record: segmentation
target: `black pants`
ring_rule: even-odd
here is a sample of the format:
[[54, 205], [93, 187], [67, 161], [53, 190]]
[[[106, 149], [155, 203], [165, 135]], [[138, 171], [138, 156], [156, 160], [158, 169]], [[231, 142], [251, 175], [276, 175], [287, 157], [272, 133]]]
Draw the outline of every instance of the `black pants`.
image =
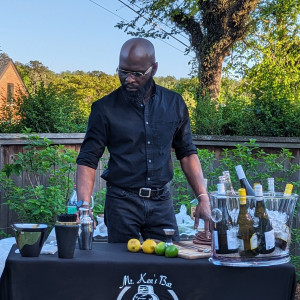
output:
[[108, 242], [117, 243], [124, 243], [133, 238], [140, 239], [140, 234], [144, 241], [149, 238], [165, 241], [165, 235], [163, 229], [168, 228], [175, 229], [173, 240], [178, 241], [179, 237], [177, 225], [173, 207], [173, 203], [168, 189], [165, 189], [161, 195], [149, 198], [140, 197], [138, 194], [127, 191], [123, 189], [107, 183], [106, 199], [105, 206], [105, 221], [108, 231]]

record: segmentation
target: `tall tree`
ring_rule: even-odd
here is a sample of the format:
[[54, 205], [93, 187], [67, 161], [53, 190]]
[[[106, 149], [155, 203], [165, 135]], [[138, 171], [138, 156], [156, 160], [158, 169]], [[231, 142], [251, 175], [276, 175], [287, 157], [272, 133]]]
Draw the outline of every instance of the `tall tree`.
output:
[[[215, 99], [219, 94], [221, 82], [222, 66], [225, 57], [229, 55], [230, 49], [236, 41], [243, 39], [247, 33], [249, 23], [251, 19], [250, 14], [256, 7], [259, 0], [186, 0], [182, 1], [176, 0], [148, 0], [144, 1], [140, 0], [130, 0], [131, 5], [137, 5], [137, 17], [129, 22], [122, 21], [117, 26], [132, 35], [158, 38], [168, 38], [169, 34], [165, 31], [160, 30], [155, 26], [155, 22], [167, 22], [171, 25], [170, 34], [175, 34], [181, 31], [185, 32], [189, 36], [190, 46], [188, 51], [193, 51], [198, 65], [198, 76], [202, 94], [208, 92], [211, 99]], [[139, 19], [144, 19], [142, 26], [138, 26]], [[147, 25], [152, 27], [146, 30]], [[147, 19], [143, 16], [149, 16]]]
[[46, 86], [48, 86], [50, 82], [52, 82], [55, 77], [56, 76], [54, 72], [50, 70], [40, 62], [36, 60], [32, 61], [28, 62], [30, 63], [24, 64], [17, 62], [15, 63], [22, 79], [26, 86], [28, 91], [31, 92], [35, 92], [38, 87], [39, 89], [40, 82], [44, 82], [42, 83]]

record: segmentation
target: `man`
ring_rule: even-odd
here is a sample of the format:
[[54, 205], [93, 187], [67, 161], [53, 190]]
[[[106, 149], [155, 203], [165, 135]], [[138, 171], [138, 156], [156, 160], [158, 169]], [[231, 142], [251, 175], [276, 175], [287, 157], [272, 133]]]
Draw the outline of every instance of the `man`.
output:
[[170, 193], [166, 185], [173, 177], [171, 150], [173, 148], [187, 179], [199, 201], [196, 211], [195, 228], [199, 222], [199, 217], [205, 219], [207, 232], [210, 213], [209, 200], [203, 182], [203, 175], [196, 148], [193, 144], [187, 107], [180, 95], [155, 84], [153, 79], [158, 67], [155, 57], [155, 51], [151, 42], [141, 38], [133, 38], [124, 43], [120, 52], [119, 65], [117, 70], [122, 86], [110, 94], [93, 103], [86, 134], [77, 161], [78, 166], [76, 180], [78, 199], [83, 206], [87, 206], [92, 193], [97, 165], [106, 147], [110, 154], [107, 170], [103, 172], [102, 176], [107, 182], [107, 187], [105, 207], [105, 220], [108, 230], [108, 242], [126, 242], [131, 238], [139, 238], [139, 233], [144, 240], [148, 238], [163, 240], [164, 236], [163, 228], [175, 228], [174, 240], [178, 240], [179, 236]]

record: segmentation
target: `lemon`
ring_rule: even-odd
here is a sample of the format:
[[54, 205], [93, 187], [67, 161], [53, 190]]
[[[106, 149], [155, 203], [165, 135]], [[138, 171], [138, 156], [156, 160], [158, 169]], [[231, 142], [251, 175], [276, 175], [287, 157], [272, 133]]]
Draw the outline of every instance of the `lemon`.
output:
[[171, 246], [167, 246], [165, 252], [165, 256], [170, 258], [177, 257], [178, 255], [178, 248], [174, 245], [169, 245]]
[[148, 239], [144, 241], [142, 245], [142, 249], [144, 253], [151, 254], [155, 252], [156, 242], [150, 239]]
[[130, 239], [127, 244], [127, 247], [130, 252], [138, 252], [140, 250], [141, 246], [140, 241], [137, 239]]
[[163, 255], [165, 254], [166, 246], [165, 242], [159, 242], [155, 248], [155, 253], [158, 255]]

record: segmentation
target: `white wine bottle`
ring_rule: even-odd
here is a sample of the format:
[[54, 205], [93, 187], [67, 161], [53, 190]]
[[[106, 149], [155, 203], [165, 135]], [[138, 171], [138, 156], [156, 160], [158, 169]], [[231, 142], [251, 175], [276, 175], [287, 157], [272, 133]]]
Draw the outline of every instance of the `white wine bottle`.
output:
[[220, 222], [215, 223], [213, 234], [214, 238], [214, 243], [217, 254], [225, 254], [234, 253], [238, 252], [238, 244], [236, 234], [232, 227], [232, 220], [228, 212], [226, 202], [227, 201], [225, 193], [225, 188], [224, 183], [217, 184], [218, 190], [218, 208], [221, 210], [222, 218]]
[[232, 185], [230, 174], [230, 172], [228, 171], [223, 171], [223, 175], [225, 178], [225, 191], [227, 195], [236, 195], [235, 191]]
[[240, 205], [240, 209], [237, 221], [238, 227], [239, 227], [237, 236], [239, 243], [239, 255], [244, 258], [250, 258], [255, 256], [259, 254], [258, 249], [258, 241], [256, 232], [253, 226], [253, 221], [248, 212], [246, 197], [246, 191], [245, 187], [238, 190]]
[[273, 196], [275, 196], [275, 189], [274, 178], [270, 177], [266, 180], [268, 180], [268, 194], [270, 197], [274, 197], [274, 198], [270, 198], [270, 202], [269, 209], [271, 209], [273, 211], [278, 211], [278, 199]]
[[261, 184], [257, 184], [255, 187], [255, 209], [254, 216], [259, 219], [258, 220], [257, 234], [258, 236], [258, 249], [259, 253], [263, 254], [267, 254], [272, 253], [275, 249], [275, 239], [274, 230], [271, 224], [270, 220], [266, 211], [264, 202], [262, 186]]
[[[276, 244], [276, 246], [283, 250], [286, 250], [287, 244], [290, 238], [290, 213], [291, 213], [288, 208], [290, 202], [289, 199], [281, 199], [281, 202], [279, 208], [279, 213], [284, 214], [286, 214], [286, 222], [282, 227], [277, 233], [275, 238]], [[291, 196], [293, 188], [293, 184], [286, 184], [286, 185], [283, 196], [286, 197]]]
[[[283, 198], [280, 203], [279, 208], [279, 212], [286, 212], [289, 204], [289, 199]], [[285, 197], [291, 196], [293, 188], [293, 185], [291, 184], [286, 184], [285, 189], [283, 195]]]
[[241, 187], [246, 189], [246, 191], [247, 195], [252, 196], [256, 195], [255, 194], [254, 191], [252, 187], [248, 181], [246, 177], [245, 173], [241, 165], [239, 165], [235, 167], [236, 171], [237, 174], [240, 182]]

